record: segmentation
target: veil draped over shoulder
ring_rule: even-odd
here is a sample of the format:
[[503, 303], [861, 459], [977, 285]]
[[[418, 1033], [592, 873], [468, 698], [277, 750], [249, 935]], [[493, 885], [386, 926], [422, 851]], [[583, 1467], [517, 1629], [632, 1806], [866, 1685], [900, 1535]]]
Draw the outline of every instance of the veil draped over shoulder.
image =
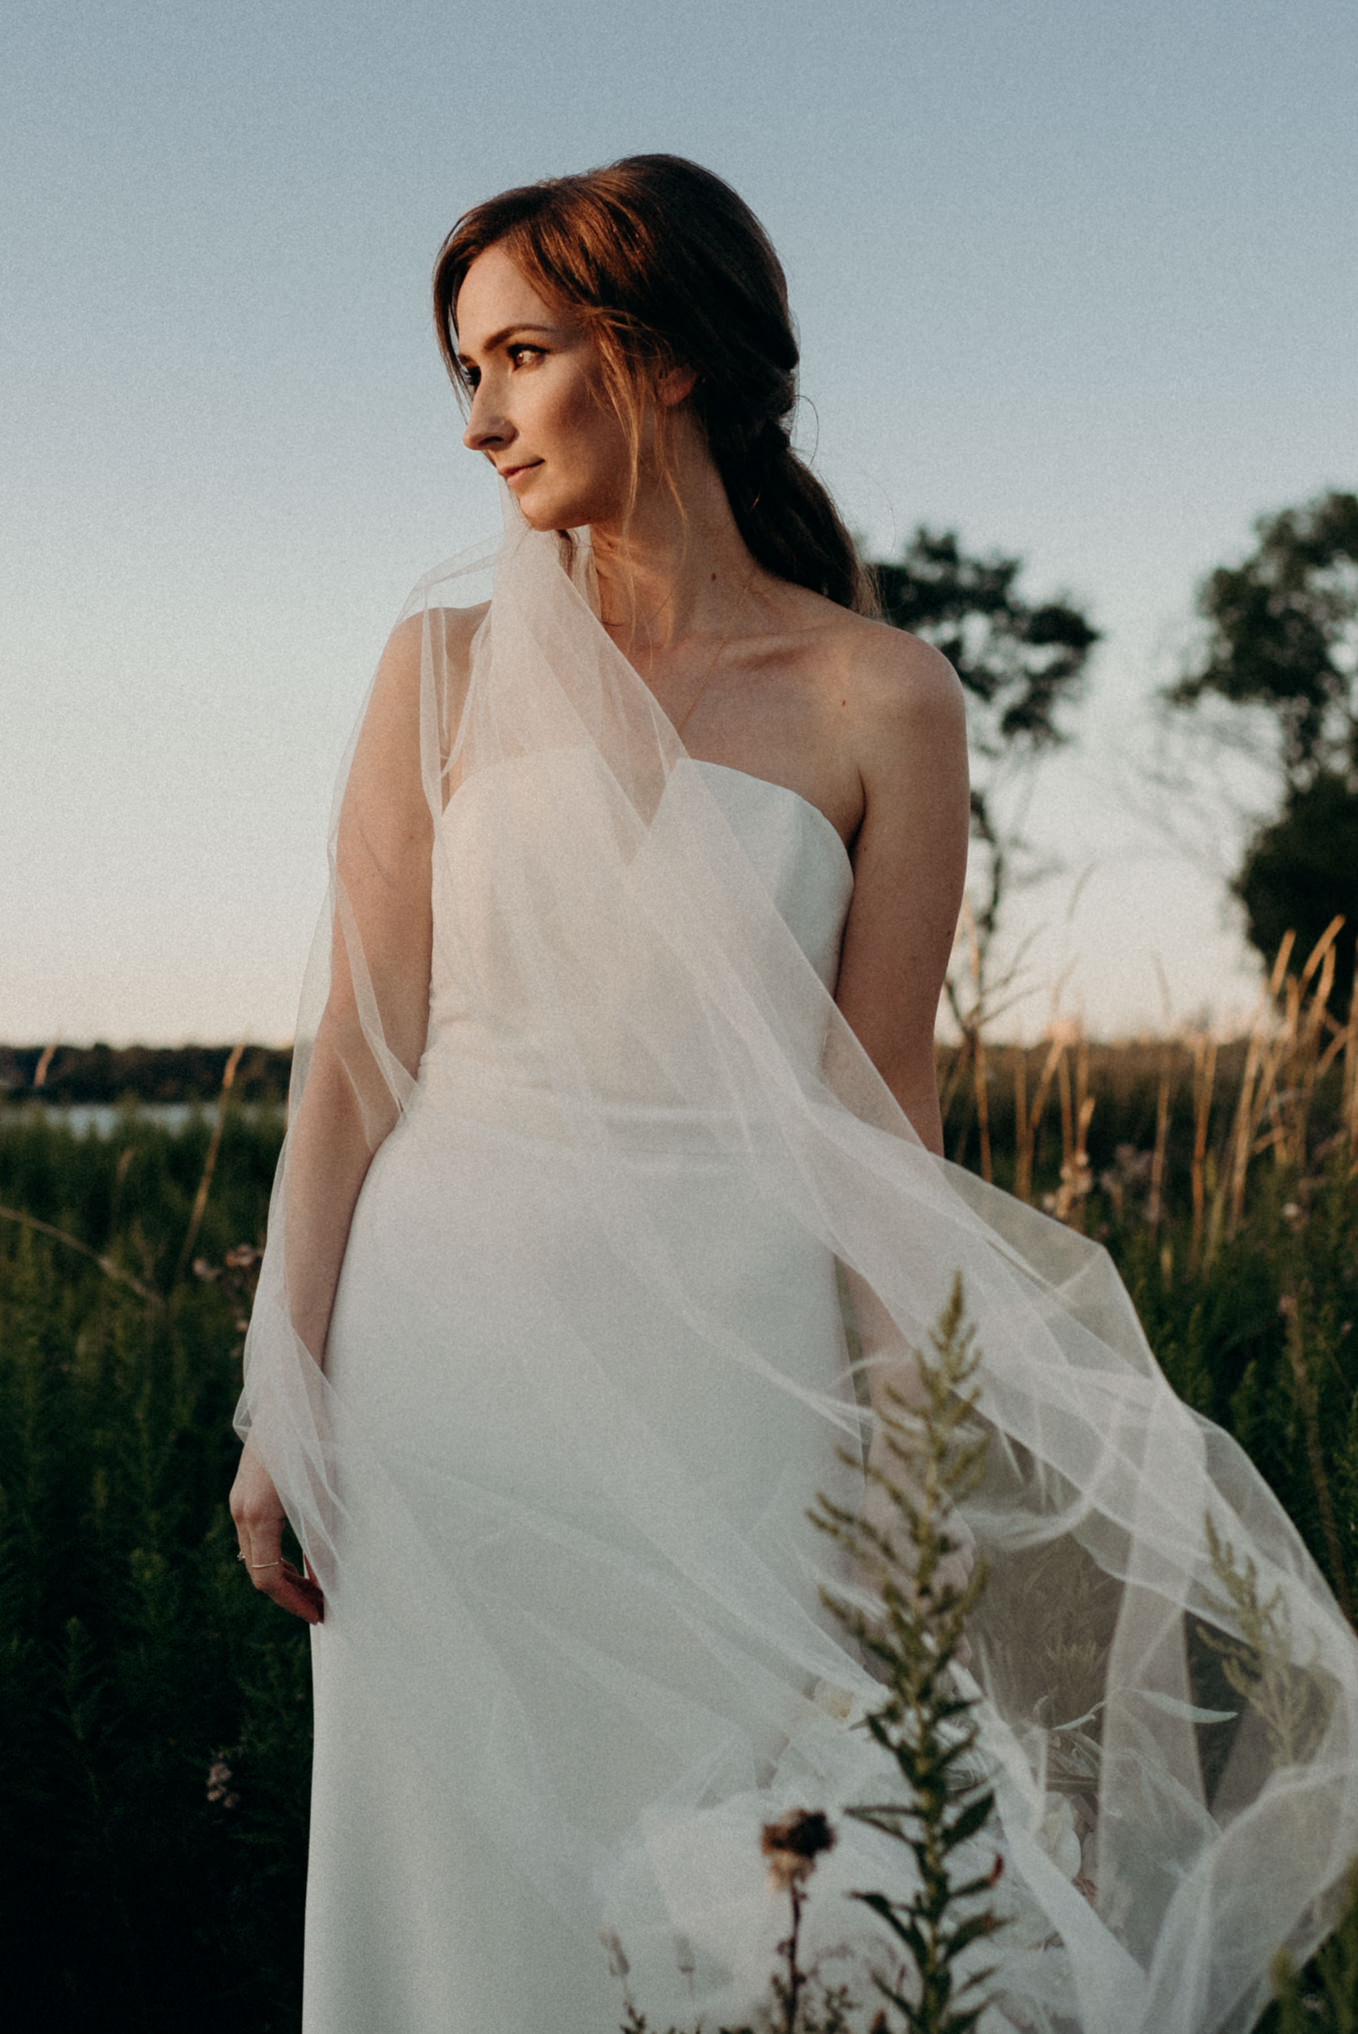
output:
[[[376, 950], [381, 868], [353, 880], [368, 848], [343, 778], [335, 807], [331, 897], [299, 1020], [290, 1134], [276, 1183], [241, 1410], [327, 1598], [327, 1617], [410, 1756], [549, 1904], [565, 1940], [617, 1928], [654, 2024], [696, 2017], [682, 1986], [664, 1992], [677, 1940], [725, 1980], [777, 1938], [761, 1882], [757, 1825], [770, 1810], [882, 1796], [880, 1754], [840, 1718], [875, 1701], [876, 1685], [815, 1596], [838, 1555], [802, 1518], [820, 1487], [851, 1503], [867, 1421], [845, 1363], [828, 1389], [717, 1299], [684, 1229], [696, 1177], [749, 1215], [723, 1226], [737, 1251], [763, 1210], [876, 1303], [865, 1363], [909, 1362], [960, 1276], [980, 1351], [979, 1410], [989, 1436], [986, 1476], [961, 1513], [989, 1568], [970, 1643], [1015, 1924], [990, 2024], [1117, 2034], [1243, 2034], [1263, 2007], [1273, 1952], [1306, 1955], [1333, 1921], [1358, 1838], [1358, 1646], [1296, 1531], [1238, 1446], [1174, 1398], [1104, 1250], [925, 1151], [836, 1009], [699, 767], [596, 618], [588, 544], [529, 532], [513, 510], [505, 543], [430, 574], [398, 627], [419, 653], [418, 760], [432, 841], [431, 1028], [417, 1073], [399, 1057]], [[336, 984], [354, 1007], [350, 1075], [380, 1142], [369, 1180], [398, 1152], [429, 1181], [417, 1231], [390, 1237], [413, 1308], [443, 1308], [450, 1348], [514, 1307], [484, 1364], [450, 1360], [446, 1422], [427, 1432], [353, 1410], [295, 1333], [287, 1273], [292, 1151], [306, 1100], [309, 1047]], [[630, 1719], [654, 1737], [654, 1794], [636, 1815], [606, 1757], [548, 1741], [542, 1687], [576, 1712]], [[825, 1940], [851, 1932], [841, 1889], [905, 1870], [905, 1851], [856, 1851], [847, 1837], [815, 1887]], [[781, 1514], [742, 1515], [739, 1450], [774, 1450], [788, 1485]], [[698, 1463], [676, 1443], [689, 1393], [719, 1409], [732, 1460]], [[519, 1172], [483, 1171], [483, 1195], [442, 1192], [452, 1153], [519, 1151]], [[1267, 1608], [1265, 1631], [1222, 1585], [1224, 1556]], [[484, 1268], [464, 1292], [441, 1282], [453, 1245]], [[1257, 1667], [1223, 1697], [1221, 1639]], [[600, 1604], [627, 1606], [631, 1637], [605, 1646]], [[509, 1273], [496, 1254], [505, 1222], [531, 1241]], [[725, 1276], [717, 1226], [700, 1234], [717, 1290]], [[621, 1332], [621, 1319], [648, 1322], [646, 1347]], [[573, 1793], [571, 1757], [595, 1762]]]

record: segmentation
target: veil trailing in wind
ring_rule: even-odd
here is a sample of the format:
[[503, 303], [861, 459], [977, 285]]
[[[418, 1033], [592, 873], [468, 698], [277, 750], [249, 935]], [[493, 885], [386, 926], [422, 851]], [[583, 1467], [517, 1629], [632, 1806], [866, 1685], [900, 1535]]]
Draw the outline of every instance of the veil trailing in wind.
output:
[[[880, 1754], [844, 1718], [873, 1706], [879, 1689], [817, 1595], [844, 1582], [838, 1551], [804, 1519], [819, 1489], [852, 1506], [870, 1423], [843, 1337], [838, 1294], [848, 1288], [862, 1338], [858, 1370], [909, 1368], [959, 1275], [983, 1360], [976, 1376], [988, 1466], [961, 1516], [989, 1571], [969, 1637], [983, 1753], [995, 1780], [1011, 1930], [986, 1952], [1000, 1967], [993, 2024], [1117, 2034], [1243, 2034], [1263, 2007], [1275, 1949], [1306, 1955], [1331, 1923], [1358, 1836], [1358, 1646], [1296, 1531], [1238, 1446], [1175, 1399], [1103, 1249], [925, 1151], [849, 1029], [733, 810], [731, 773], [697, 764], [597, 619], [588, 541], [533, 534], [512, 509], [504, 543], [435, 571], [416, 591], [392, 642], [430, 843], [428, 1039], [416, 1071], [397, 1049], [384, 962], [384, 872], [366, 807], [363, 725], [335, 803], [332, 893], [300, 1017], [289, 1137], [280, 1167], [240, 1409], [328, 1600], [321, 1643], [360, 1680], [400, 1759], [510, 1885], [531, 1888], [543, 1957], [597, 1956], [600, 1927], [616, 1931], [657, 2024], [735, 2008], [778, 1932], [760, 1883], [760, 1818], [881, 1795]], [[324, 1370], [294, 1332], [288, 1269], [309, 1054], [328, 1001], [351, 1009], [346, 1063], [377, 1147], [355, 1218]], [[900, 1880], [908, 1855], [861, 1832], [816, 1879], [816, 1928], [831, 1943], [854, 1925], [835, 1888]], [[381, 1348], [364, 1370], [349, 1358], [361, 1314]], [[816, 846], [825, 879], [849, 884], [828, 839]]]

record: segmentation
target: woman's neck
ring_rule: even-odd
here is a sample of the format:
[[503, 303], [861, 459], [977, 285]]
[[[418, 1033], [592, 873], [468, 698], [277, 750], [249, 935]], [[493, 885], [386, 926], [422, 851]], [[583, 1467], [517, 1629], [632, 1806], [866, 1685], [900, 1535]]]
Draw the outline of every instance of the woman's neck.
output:
[[706, 449], [685, 439], [675, 449], [673, 485], [645, 476], [638, 500], [625, 526], [595, 524], [590, 532], [599, 588], [601, 618], [621, 650], [630, 657], [668, 650], [690, 637], [701, 637], [728, 631], [758, 569], [739, 532], [717, 469]]

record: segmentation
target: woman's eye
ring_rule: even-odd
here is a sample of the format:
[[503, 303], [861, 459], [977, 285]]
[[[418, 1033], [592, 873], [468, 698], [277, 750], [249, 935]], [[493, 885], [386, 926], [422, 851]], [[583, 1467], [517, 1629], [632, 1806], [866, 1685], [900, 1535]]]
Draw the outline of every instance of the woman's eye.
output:
[[509, 357], [512, 365], [516, 367], [523, 365], [527, 361], [535, 361], [543, 357], [543, 349], [529, 344], [523, 344], [509, 348]]

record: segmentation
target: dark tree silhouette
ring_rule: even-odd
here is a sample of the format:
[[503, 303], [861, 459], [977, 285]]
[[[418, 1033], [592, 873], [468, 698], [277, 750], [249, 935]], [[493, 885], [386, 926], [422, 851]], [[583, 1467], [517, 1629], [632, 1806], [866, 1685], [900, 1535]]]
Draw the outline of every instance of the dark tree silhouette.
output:
[[1358, 496], [1333, 491], [1305, 505], [1261, 518], [1255, 525], [1259, 545], [1241, 565], [1214, 570], [1199, 588], [1197, 607], [1208, 627], [1200, 652], [1168, 696], [1174, 705], [1191, 707], [1212, 692], [1234, 705], [1262, 707], [1275, 718], [1280, 736], [1280, 761], [1288, 789], [1301, 788], [1326, 769], [1346, 778], [1358, 777]]
[[965, 1001], [953, 979], [948, 990], [955, 1016], [966, 1031], [989, 1015], [989, 957], [1022, 840], [999, 816], [995, 792], [999, 776], [1024, 772], [1039, 756], [1069, 738], [1059, 715], [1078, 695], [1090, 653], [1100, 634], [1081, 610], [1063, 600], [1032, 604], [1017, 590], [1023, 560], [994, 554], [981, 558], [964, 554], [954, 531], [936, 533], [921, 525], [897, 560], [872, 566], [884, 619], [931, 642], [951, 660], [968, 695], [969, 743], [973, 760], [972, 831], [982, 850], [980, 880], [973, 888], [972, 906], [977, 938], [976, 976]]
[[1249, 939], [1267, 961], [1274, 957], [1289, 930], [1296, 934], [1295, 959], [1304, 961], [1337, 913], [1346, 921], [1335, 943], [1335, 973], [1330, 1003], [1337, 1011], [1348, 1009], [1355, 978], [1355, 932], [1358, 928], [1358, 794], [1345, 778], [1324, 770], [1303, 787], [1289, 790], [1280, 818], [1259, 830], [1249, 844], [1243, 865], [1233, 887], [1244, 905]]
[[1207, 626], [1199, 651], [1167, 696], [1174, 706], [1192, 709], [1212, 694], [1237, 708], [1262, 710], [1275, 724], [1281, 789], [1280, 810], [1250, 839], [1234, 889], [1245, 905], [1249, 936], [1268, 962], [1287, 931], [1295, 930], [1303, 957], [1337, 912], [1347, 922], [1336, 949], [1335, 1002], [1343, 1008], [1352, 993], [1358, 920], [1358, 495], [1332, 491], [1308, 503], [1261, 518], [1256, 524], [1257, 547], [1239, 566], [1217, 568], [1201, 585], [1196, 605]]

